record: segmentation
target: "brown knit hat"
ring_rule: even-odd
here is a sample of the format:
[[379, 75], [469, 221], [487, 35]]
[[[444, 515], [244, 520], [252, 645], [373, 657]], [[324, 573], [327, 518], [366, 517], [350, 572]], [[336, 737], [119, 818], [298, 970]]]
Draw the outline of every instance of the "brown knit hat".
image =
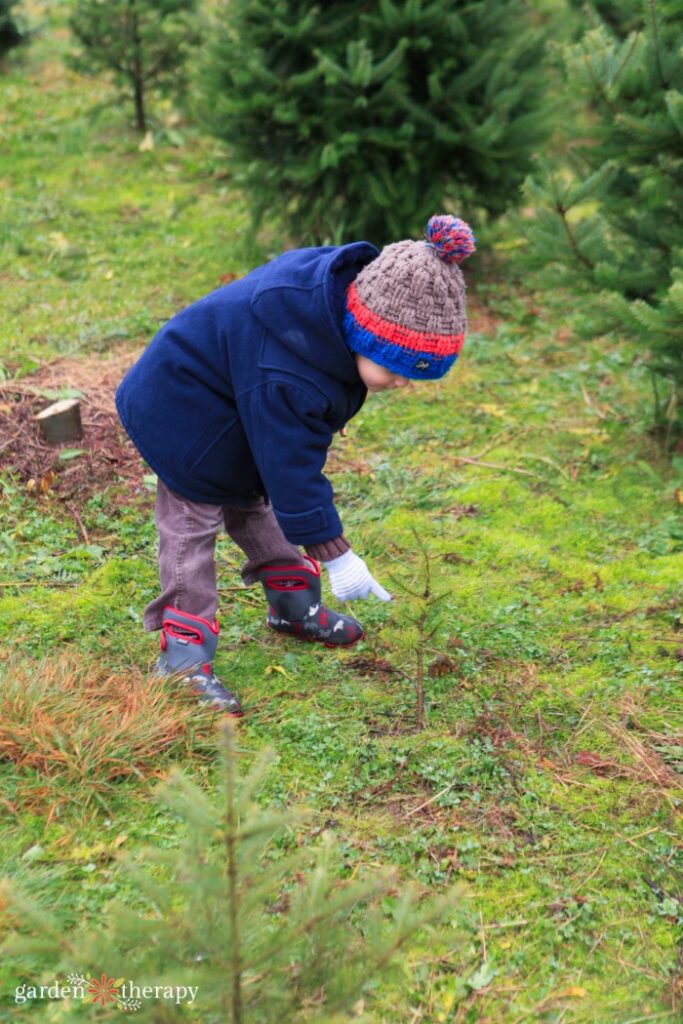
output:
[[468, 225], [455, 216], [432, 216], [427, 226], [427, 241], [404, 240], [384, 247], [378, 257], [362, 269], [347, 290], [347, 310], [344, 322], [345, 337], [351, 349], [405, 377], [420, 379], [435, 379], [444, 375], [454, 363], [462, 345], [467, 325], [465, 283], [458, 264], [475, 250], [475, 239]]

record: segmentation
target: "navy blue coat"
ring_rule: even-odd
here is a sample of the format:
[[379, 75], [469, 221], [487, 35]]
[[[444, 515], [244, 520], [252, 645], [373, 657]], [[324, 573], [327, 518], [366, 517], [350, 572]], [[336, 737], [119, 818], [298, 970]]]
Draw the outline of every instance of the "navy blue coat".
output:
[[341, 535], [342, 525], [334, 505], [332, 487], [322, 472], [333, 434], [360, 410], [367, 393], [342, 332], [344, 287], [379, 251], [366, 241], [341, 246], [291, 250], [185, 308], [164, 325], [123, 379], [116, 393], [116, 406], [123, 425], [144, 459], [168, 487], [195, 502], [245, 506], [261, 493], [269, 497], [286, 538], [296, 544], [316, 544]]

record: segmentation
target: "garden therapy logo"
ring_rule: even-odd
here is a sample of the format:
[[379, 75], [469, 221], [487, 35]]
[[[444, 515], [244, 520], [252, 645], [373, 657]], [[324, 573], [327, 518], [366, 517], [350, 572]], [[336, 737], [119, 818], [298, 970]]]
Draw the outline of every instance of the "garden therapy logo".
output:
[[20, 985], [15, 987], [15, 1003], [20, 1004], [39, 999], [55, 999], [74, 998], [89, 1001], [102, 1007], [113, 1004], [122, 1011], [135, 1011], [141, 1008], [143, 999], [172, 1000], [177, 1005], [183, 1002], [193, 1003], [199, 986], [160, 985], [150, 985], [138, 986], [133, 981], [122, 978], [114, 979], [102, 972], [99, 978], [90, 975], [76, 974], [68, 975], [64, 984], [57, 980], [49, 985]]

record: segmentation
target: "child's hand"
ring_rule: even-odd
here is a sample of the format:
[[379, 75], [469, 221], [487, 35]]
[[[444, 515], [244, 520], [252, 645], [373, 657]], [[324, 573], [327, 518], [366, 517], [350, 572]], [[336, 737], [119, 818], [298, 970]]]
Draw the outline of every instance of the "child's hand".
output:
[[391, 601], [391, 596], [373, 577], [364, 561], [350, 549], [342, 555], [332, 560], [323, 562], [329, 574], [331, 589], [335, 596], [342, 601], [368, 597], [371, 593], [376, 595], [383, 601]]

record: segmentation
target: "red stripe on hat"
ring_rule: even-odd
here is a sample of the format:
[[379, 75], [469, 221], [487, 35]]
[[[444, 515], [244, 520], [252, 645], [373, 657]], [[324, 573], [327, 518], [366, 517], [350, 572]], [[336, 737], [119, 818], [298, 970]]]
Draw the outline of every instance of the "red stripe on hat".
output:
[[367, 308], [358, 295], [355, 282], [351, 282], [347, 292], [347, 306], [358, 324], [380, 338], [407, 349], [418, 352], [436, 354], [440, 356], [448, 356], [460, 353], [464, 340], [464, 334], [443, 335], [418, 331], [390, 322]]

